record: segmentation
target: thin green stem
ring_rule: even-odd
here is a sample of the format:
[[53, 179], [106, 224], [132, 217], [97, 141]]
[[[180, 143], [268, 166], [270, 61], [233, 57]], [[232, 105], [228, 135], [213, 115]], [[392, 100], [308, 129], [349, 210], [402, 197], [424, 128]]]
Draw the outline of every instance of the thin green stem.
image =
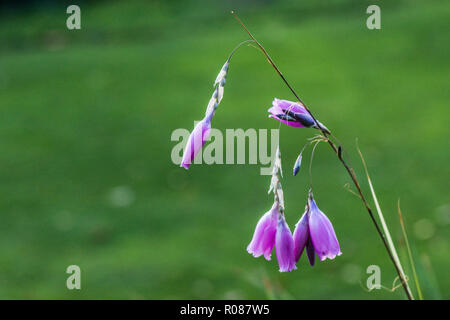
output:
[[303, 106], [315, 122], [316, 126], [320, 130], [330, 146], [336, 154], [339, 160], [348, 173], [357, 190], [361, 200], [369, 215], [372, 222], [388, 253], [389, 257], [393, 264], [402, 283], [403, 288], [409, 300], [414, 299], [406, 279], [402, 271], [402, 268], [398, 261], [395, 259], [384, 234], [377, 221], [369, 205], [362, 192], [359, 182], [356, 177], [354, 170], [343, 157], [343, 148], [341, 144], [336, 145], [327, 135], [327, 133], [318, 122], [312, 113], [292, 87], [278, 68], [266, 50], [261, 44], [250, 32], [239, 18], [233, 10], [232, 13], [234, 17], [260, 49], [268, 61], [288, 88], [296, 98]]
[[243, 45], [248, 43], [255, 42], [254, 40], [246, 40], [240, 43], [233, 49], [228, 58], [227, 61], [230, 61], [231, 58], [238, 49]]
[[420, 300], [423, 300], [423, 296], [418, 276], [416, 271], [412, 253], [406, 231], [406, 228], [404, 222], [403, 217], [400, 206], [400, 198], [398, 201], [398, 212], [402, 231], [405, 241], [409, 260], [413, 274], [414, 279], [418, 295]]
[[322, 140], [318, 140], [314, 145], [312, 151], [309, 166], [309, 170], [310, 184], [310, 188], [312, 191], [313, 187], [312, 170], [312, 165], [315, 152], [315, 150], [317, 146], [321, 141]]

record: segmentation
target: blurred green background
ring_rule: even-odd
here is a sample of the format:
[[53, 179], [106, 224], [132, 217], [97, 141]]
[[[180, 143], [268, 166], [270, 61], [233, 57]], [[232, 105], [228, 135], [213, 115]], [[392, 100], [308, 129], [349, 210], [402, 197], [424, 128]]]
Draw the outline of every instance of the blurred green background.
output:
[[[350, 180], [327, 145], [318, 146], [313, 167], [316, 199], [320, 208], [332, 219], [344, 254], [333, 261], [320, 262], [312, 269], [302, 257], [295, 272], [279, 274], [276, 259], [269, 262], [251, 257], [246, 250], [258, 218], [271, 207], [272, 196], [266, 195], [270, 177], [259, 175], [260, 165], [193, 165], [188, 172], [171, 162], [171, 149], [178, 143], [169, 140], [175, 128], [192, 129], [194, 120], [201, 119], [212, 91], [212, 83], [233, 46], [248, 38], [229, 12], [235, 8], [257, 38], [265, 45], [277, 64], [315, 114], [344, 143], [367, 195], [368, 188], [355, 147], [356, 137], [365, 156], [380, 201], [408, 273], [411, 275], [395, 207], [400, 197], [425, 297], [431, 299], [450, 298], [449, 196], [448, 91], [449, 60], [448, 23], [450, 8], [449, 1], [223, 1], [187, 1], [80, 1], [82, 30], [66, 29], [66, 9], [70, 2], [60, 1], [29, 2], [20, 6], [10, 3], [1, 7], [0, 23], [0, 298], [7, 299], [120, 299], [404, 299], [403, 291], [376, 290], [369, 293], [365, 288], [368, 265], [380, 265], [383, 285], [390, 288], [396, 274], [361, 202], [343, 187]], [[243, 47], [232, 60], [224, 98], [213, 120], [214, 128], [278, 128], [278, 123], [266, 117], [273, 97], [294, 99], [262, 55], [252, 47]], [[301, 145], [316, 132], [283, 126], [281, 132], [287, 221], [292, 229], [303, 211], [308, 185], [306, 165], [295, 179], [289, 174]], [[366, 29], [366, 7], [372, 3], [381, 6], [382, 30]], [[72, 264], [81, 266], [82, 289], [70, 291], [66, 288], [66, 267]]]

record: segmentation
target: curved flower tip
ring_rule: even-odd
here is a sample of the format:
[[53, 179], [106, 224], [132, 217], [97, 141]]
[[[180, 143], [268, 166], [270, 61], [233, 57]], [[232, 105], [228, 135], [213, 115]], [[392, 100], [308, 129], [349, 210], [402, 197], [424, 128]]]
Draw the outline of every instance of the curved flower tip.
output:
[[224, 80], [227, 74], [229, 66], [229, 60], [227, 60], [221, 69], [215, 80], [214, 85], [215, 87], [218, 84], [223, 80]]
[[263, 215], [258, 222], [252, 239], [250, 243], [247, 248], [247, 251], [255, 257], [264, 256], [266, 260], [271, 260], [271, 253], [275, 244], [275, 239], [277, 228], [277, 223], [279, 212], [279, 205], [276, 201], [270, 210]]
[[180, 167], [184, 167], [187, 171], [189, 168], [190, 164], [186, 163], [182, 163], [181, 162]]
[[184, 150], [182, 161], [179, 167], [184, 167], [187, 171], [190, 165], [193, 161], [195, 157], [199, 152], [202, 148], [208, 139], [210, 135], [211, 124], [211, 120], [214, 112], [207, 114], [204, 119], [197, 123], [197, 124], [190, 135], [187, 143]]
[[272, 107], [268, 109], [269, 116], [285, 124], [293, 127], [304, 128], [311, 128], [322, 129], [327, 133], [331, 133], [324, 125], [317, 121], [318, 125], [316, 125], [315, 121], [309, 114], [304, 105], [299, 102], [294, 102], [286, 100], [282, 100], [275, 98], [272, 103]]
[[275, 244], [275, 249], [277, 258], [279, 265], [279, 272], [289, 272], [296, 269], [294, 253], [294, 241], [290, 230], [287, 224], [283, 215], [279, 215], [278, 219], [276, 235]]
[[311, 241], [315, 252], [319, 257], [321, 261], [325, 260], [326, 258], [333, 259], [337, 256], [341, 255], [340, 247], [333, 227], [330, 221], [327, 217], [317, 206], [311, 193], [308, 199], [309, 213], [309, 218], [308, 222]]

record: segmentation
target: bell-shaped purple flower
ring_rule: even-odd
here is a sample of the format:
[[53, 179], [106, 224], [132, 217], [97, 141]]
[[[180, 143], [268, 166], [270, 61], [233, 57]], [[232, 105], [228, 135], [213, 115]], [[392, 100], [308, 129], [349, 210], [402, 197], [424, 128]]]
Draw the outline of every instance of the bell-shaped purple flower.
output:
[[275, 201], [271, 209], [261, 217], [257, 224], [253, 237], [250, 243], [247, 248], [247, 251], [255, 257], [264, 256], [266, 260], [271, 260], [271, 253], [275, 244], [275, 239], [277, 228], [277, 224], [279, 213], [279, 203]]
[[309, 228], [310, 236], [315, 252], [319, 257], [321, 261], [325, 260], [326, 258], [333, 259], [337, 256], [342, 254], [340, 248], [334, 229], [330, 221], [327, 217], [317, 206], [311, 193], [308, 200], [309, 210]]
[[294, 231], [294, 249], [295, 261], [299, 260], [305, 248], [306, 248], [308, 259], [312, 267], [314, 264], [315, 258], [315, 254], [317, 254], [322, 262], [325, 258], [333, 259], [337, 256], [342, 254], [340, 250], [339, 244], [331, 222], [321, 210], [317, 206], [313, 198], [312, 192], [309, 194], [307, 209], [306, 211], [298, 222]]
[[[268, 112], [271, 113], [269, 116], [283, 123], [293, 127], [304, 128], [314, 128], [319, 129], [314, 120], [310, 115], [304, 106], [299, 102], [294, 102], [286, 100], [282, 100], [275, 98], [272, 103], [272, 107], [268, 109]], [[317, 121], [318, 125], [327, 133], [331, 133], [324, 125]]]
[[279, 265], [279, 272], [289, 272], [296, 269], [294, 254], [294, 243], [293, 239], [292, 234], [285, 220], [284, 215], [280, 214], [278, 218], [275, 243], [275, 249], [277, 258]]
[[194, 129], [190, 135], [188, 141], [184, 150], [182, 161], [180, 165], [186, 169], [189, 169], [190, 164], [192, 163], [195, 157], [202, 148], [208, 139], [210, 135], [211, 124], [211, 120], [214, 114], [214, 110], [207, 114], [204, 119], [198, 122]]

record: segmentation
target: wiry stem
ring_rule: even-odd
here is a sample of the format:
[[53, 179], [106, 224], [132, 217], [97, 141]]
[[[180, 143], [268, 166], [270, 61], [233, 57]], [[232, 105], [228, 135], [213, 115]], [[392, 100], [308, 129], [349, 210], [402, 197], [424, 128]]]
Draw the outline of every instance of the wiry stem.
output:
[[237, 45], [232, 51], [228, 57], [227, 61], [231, 61], [230, 60], [235, 52], [243, 45], [249, 43], [254, 42], [256, 41], [252, 39], [250, 40], [246, 40]]
[[327, 133], [318, 122], [312, 113], [285, 78], [263, 46], [259, 42], [250, 32], [239, 18], [233, 10], [232, 13], [235, 18], [244, 29], [250, 37], [256, 44], [265, 56], [268, 61], [281, 78], [282, 80], [296, 98], [303, 106], [312, 118], [314, 121], [317, 127], [322, 133], [342, 164], [345, 168], [358, 191], [360, 198], [370, 217], [388, 253], [390, 259], [394, 265], [397, 273], [402, 283], [403, 288], [409, 300], [414, 299], [403, 273], [401, 272], [401, 268], [394, 258], [387, 242], [386, 238], [374, 216], [373, 212], [363, 194], [359, 183], [354, 172], [354, 170], [343, 157], [343, 148], [341, 144], [335, 144], [327, 135]]

